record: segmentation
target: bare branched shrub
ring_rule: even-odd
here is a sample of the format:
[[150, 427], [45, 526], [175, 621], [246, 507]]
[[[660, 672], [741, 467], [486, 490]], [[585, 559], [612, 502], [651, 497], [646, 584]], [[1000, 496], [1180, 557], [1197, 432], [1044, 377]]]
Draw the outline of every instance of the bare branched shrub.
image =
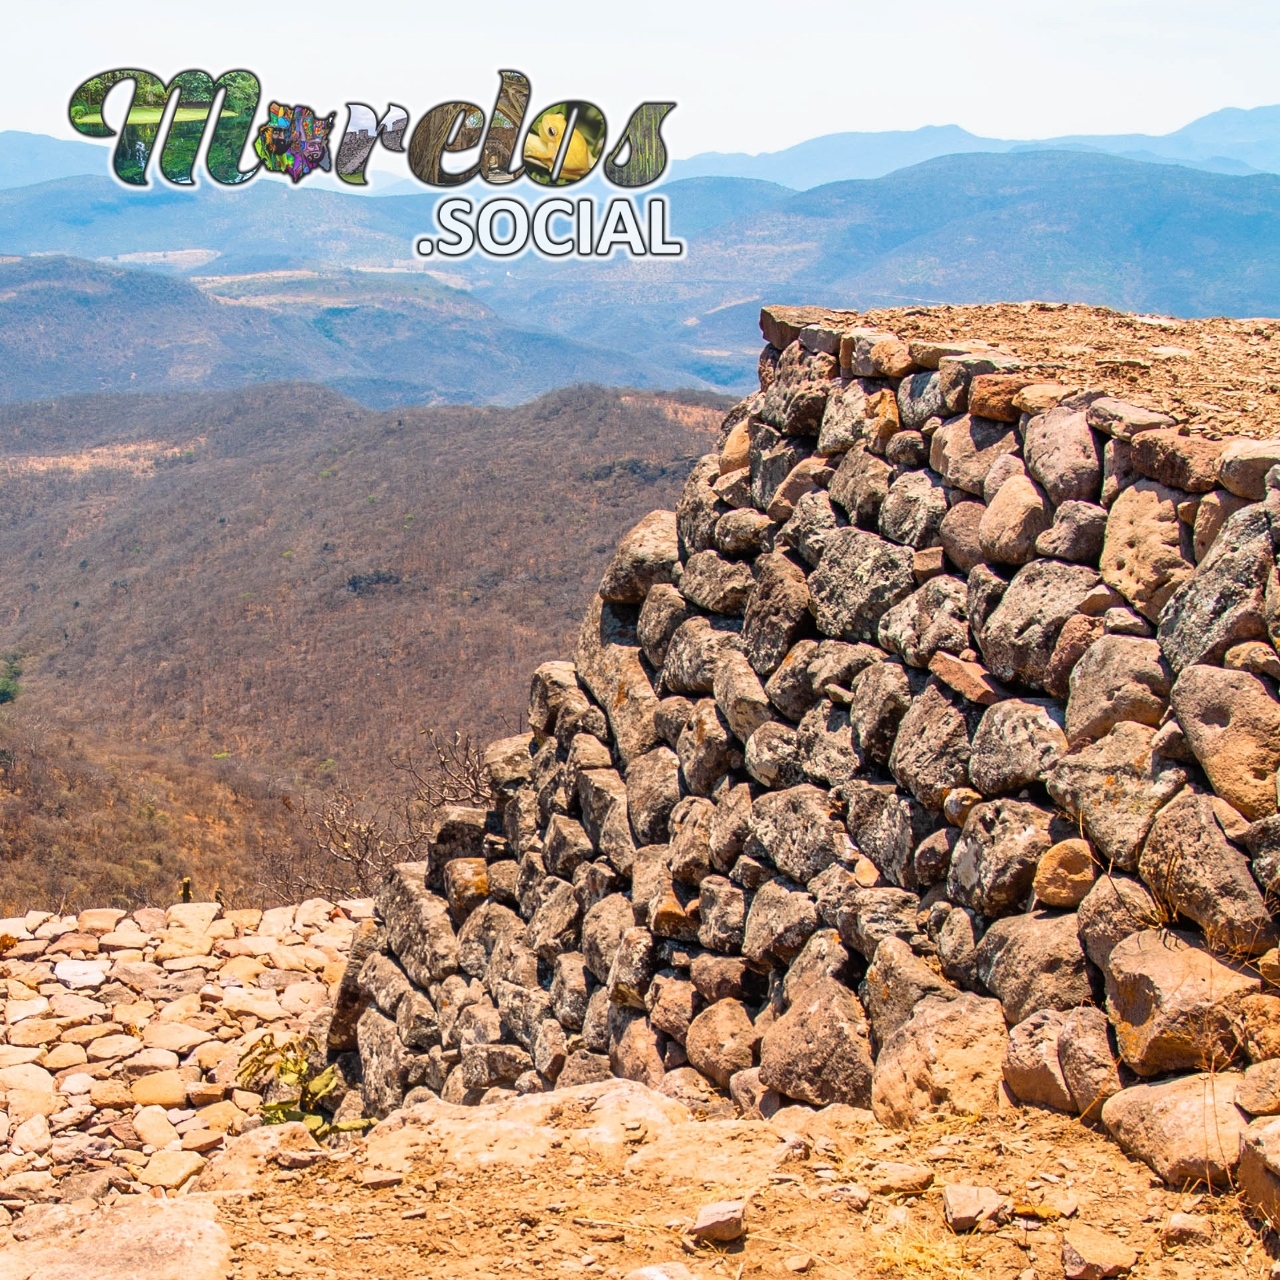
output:
[[[397, 863], [423, 860], [440, 811], [451, 806], [487, 806], [489, 798], [481, 751], [469, 736], [456, 730], [450, 735], [429, 728], [421, 732], [430, 747], [422, 759], [407, 756], [393, 762], [407, 782], [405, 794], [393, 803], [380, 803], [340, 788], [319, 796], [303, 797], [298, 814], [303, 835], [294, 847], [274, 850], [262, 862], [261, 888], [267, 896], [282, 901], [298, 901], [315, 895], [332, 899], [371, 896], [386, 873]], [[286, 795], [281, 802], [292, 810], [294, 802]]]
[[482, 752], [468, 735], [456, 730], [447, 736], [434, 729], [424, 729], [421, 734], [427, 740], [428, 750], [424, 761], [408, 756], [395, 763], [413, 779], [415, 803], [432, 814], [448, 806], [487, 806], [489, 802], [488, 782], [484, 772]]

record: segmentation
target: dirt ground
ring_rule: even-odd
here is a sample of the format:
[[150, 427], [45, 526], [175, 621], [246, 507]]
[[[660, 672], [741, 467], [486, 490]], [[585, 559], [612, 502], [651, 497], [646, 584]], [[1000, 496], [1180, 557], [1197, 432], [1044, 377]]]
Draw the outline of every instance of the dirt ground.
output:
[[[456, 1121], [433, 1122], [356, 1144], [340, 1157], [301, 1171], [261, 1170], [246, 1197], [222, 1199], [218, 1214], [231, 1239], [234, 1276], [246, 1280], [285, 1276], [413, 1278], [593, 1275], [616, 1278], [647, 1264], [679, 1260], [701, 1279], [811, 1276], [1060, 1280], [1062, 1230], [1078, 1221], [1122, 1238], [1139, 1254], [1133, 1277], [1173, 1280], [1270, 1275], [1273, 1254], [1266, 1236], [1244, 1217], [1235, 1195], [1171, 1191], [1099, 1133], [1068, 1117], [1032, 1110], [984, 1120], [946, 1119], [903, 1133], [891, 1133], [848, 1107], [810, 1114], [793, 1109], [774, 1123], [696, 1120], [671, 1126], [642, 1107], [621, 1111], [622, 1142], [597, 1141], [592, 1100], [565, 1099], [548, 1110], [535, 1130], [472, 1111], [468, 1136]], [[947, 1182], [993, 1187], [1016, 1202], [1015, 1222], [989, 1234], [953, 1235], [943, 1222], [941, 1185]], [[748, 1198], [746, 1239], [727, 1245], [690, 1245], [685, 1233], [704, 1204]], [[935, 1185], [919, 1196], [874, 1195], [863, 1209], [844, 1187], [875, 1187], [879, 1163], [889, 1161], [927, 1165]], [[1191, 1212], [1212, 1220], [1213, 1245], [1164, 1250], [1159, 1231], [1172, 1212]]]
[[1269, 319], [1219, 319], [1189, 320], [1136, 315], [1074, 304], [1024, 303], [873, 310], [865, 313], [831, 312], [860, 323], [898, 333], [904, 340], [981, 338], [1018, 356], [1033, 373], [1074, 388], [1102, 390], [1164, 412], [1199, 430], [1268, 438], [1280, 431], [1280, 321]]

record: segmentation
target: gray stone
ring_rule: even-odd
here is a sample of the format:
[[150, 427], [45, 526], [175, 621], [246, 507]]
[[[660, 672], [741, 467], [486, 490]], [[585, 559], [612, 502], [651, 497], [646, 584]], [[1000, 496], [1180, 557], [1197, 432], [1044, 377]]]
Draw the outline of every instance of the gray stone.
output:
[[709, 832], [709, 851], [713, 867], [720, 872], [728, 873], [738, 860], [749, 834], [752, 799], [751, 787], [744, 782], [724, 789], [718, 796]]
[[1067, 752], [1067, 738], [1064, 732], [1064, 716], [1057, 704], [1047, 700], [1006, 699], [987, 708], [973, 737], [969, 765], [969, 777], [974, 787], [986, 797], [1014, 792], [1043, 780], [1045, 773]]
[[713, 691], [717, 705], [723, 713], [733, 733], [745, 743], [756, 729], [772, 718], [772, 710], [764, 688], [745, 655], [735, 650], [726, 650], [720, 657], [713, 680]]
[[771, 703], [782, 715], [797, 723], [817, 699], [810, 676], [810, 663], [817, 656], [819, 645], [815, 640], [803, 639], [794, 644], [763, 686]]
[[825, 634], [843, 640], [875, 640], [882, 614], [916, 589], [911, 548], [896, 545], [863, 530], [850, 528], [837, 531], [830, 536], [822, 562], [808, 580], [817, 627]]
[[1186, 771], [1167, 759], [1153, 755], [1152, 744], [1157, 730], [1133, 721], [1120, 721], [1104, 738], [1071, 750], [1049, 770], [1045, 781], [1050, 795], [1070, 816], [1083, 822], [1084, 831], [1104, 863], [1111, 863], [1123, 870], [1133, 870], [1156, 813], [1185, 785]]
[[642, 659], [635, 628], [635, 611], [625, 606], [607, 604], [597, 596], [591, 600], [579, 635], [574, 657], [578, 675], [607, 717], [619, 760], [624, 764], [658, 744], [658, 737], [654, 721], [657, 700]]
[[943, 999], [953, 999], [961, 993], [915, 954], [906, 942], [894, 935], [883, 939], [876, 948], [873, 960], [859, 989], [871, 1026], [875, 1044], [882, 1047], [894, 1033], [909, 1020], [916, 1005], [928, 995]]
[[908, 942], [919, 941], [921, 936], [918, 923], [919, 899], [917, 895], [900, 889], [885, 887], [862, 888], [854, 886], [851, 891], [840, 895], [839, 904], [835, 909], [835, 923], [843, 943], [869, 960], [873, 958], [882, 942], [889, 937], [899, 937]]
[[1125, 402], [1117, 398], [1103, 396], [1092, 401], [1086, 411], [1088, 425], [1118, 440], [1128, 441], [1142, 431], [1176, 426], [1174, 419], [1159, 412]]
[[1104, 1104], [1101, 1115], [1104, 1125], [1124, 1150], [1147, 1163], [1169, 1187], [1178, 1187], [1201, 1183], [1213, 1186], [1230, 1186], [1243, 1150], [1249, 1150], [1245, 1122], [1234, 1101], [1240, 1076], [1235, 1071], [1187, 1076], [1155, 1084], [1140, 1084], [1117, 1093]]
[[896, 470], [881, 458], [873, 454], [860, 441], [848, 450], [829, 485], [830, 498], [847, 513], [850, 520], [864, 528], [875, 527], [878, 523], [880, 512]]
[[1019, 570], [984, 623], [977, 624], [974, 617], [973, 578], [971, 574], [970, 622], [990, 670], [999, 679], [1043, 687], [1044, 676], [1061, 629], [1099, 579], [1089, 567], [1052, 560], [1036, 560]]
[[877, 631], [880, 647], [895, 653], [910, 667], [925, 668], [939, 649], [958, 654], [970, 646], [967, 621], [967, 585], [954, 577], [943, 575], [932, 579], [883, 614]]
[[1112, 949], [1131, 934], [1159, 925], [1161, 916], [1158, 905], [1141, 881], [1127, 876], [1104, 874], [1098, 878], [1079, 906], [1077, 921], [1081, 941], [1090, 960], [1105, 971]]
[[749, 507], [730, 511], [721, 516], [715, 526], [715, 547], [723, 556], [751, 558], [763, 551], [771, 549], [774, 525], [768, 516]]
[[635, 926], [623, 931], [604, 985], [612, 1005], [645, 1009], [647, 991], [656, 969], [654, 935], [646, 928]]
[[581, 908], [571, 883], [549, 876], [542, 884], [539, 904], [526, 929], [525, 943], [547, 965], [553, 964], [557, 955], [577, 949], [581, 916]]
[[978, 527], [978, 541], [984, 557], [994, 564], [1023, 565], [1035, 558], [1037, 538], [1051, 527], [1053, 516], [1052, 508], [1040, 489], [1027, 476], [1015, 475], [1008, 478], [990, 500]]
[[783, 1006], [788, 1007], [799, 998], [805, 986], [818, 977], [828, 977], [849, 986], [850, 962], [849, 953], [841, 942], [837, 931], [832, 928], [821, 928], [811, 935], [804, 947], [791, 963], [782, 984]]
[[1093, 996], [1084, 953], [1079, 940], [1075, 914], [1039, 910], [998, 919], [987, 931], [977, 946], [976, 969], [980, 981], [1001, 1002], [1008, 1024], [1015, 1025], [1037, 1011], [1048, 1009], [1065, 1011], [1090, 1001]]
[[783, 788], [795, 785], [803, 781], [805, 776], [804, 759], [797, 732], [788, 725], [775, 721], [768, 721], [756, 730], [747, 742], [744, 757], [746, 770], [755, 781], [766, 787]]
[[693, 554], [685, 565], [679, 584], [681, 592], [690, 603], [707, 611], [732, 616], [741, 616], [754, 587], [754, 578], [748, 565], [742, 562], [726, 560], [712, 549]]
[[1056, 506], [1068, 501], [1096, 502], [1100, 494], [1102, 479], [1101, 443], [1089, 428], [1085, 411], [1060, 406], [1031, 419], [1024, 432], [1024, 452], [1029, 471], [1044, 487], [1052, 503]]
[[1183, 669], [1171, 693], [1171, 706], [1187, 741], [1217, 794], [1252, 822], [1275, 814], [1277, 806], [1276, 771], [1280, 764], [1280, 704], [1267, 681], [1248, 672], [1196, 664]]
[[1055, 512], [1052, 526], [1038, 536], [1035, 543], [1035, 550], [1041, 555], [1068, 561], [1096, 565], [1102, 553], [1107, 517], [1107, 510], [1093, 502], [1069, 500], [1062, 503]]
[[844, 825], [829, 793], [815, 786], [804, 784], [779, 791], [762, 794], [752, 805], [748, 838], [743, 849], [748, 855], [770, 861], [785, 875], [803, 885], [846, 854], [849, 844]]
[[670, 868], [674, 879], [696, 887], [711, 873], [710, 834], [716, 807], [710, 800], [702, 797], [685, 797], [673, 809], [669, 824], [670, 846]]
[[911, 705], [911, 691], [908, 676], [901, 666], [895, 663], [880, 662], [869, 666], [854, 679], [850, 689], [849, 715], [851, 742], [854, 751], [868, 762], [885, 766], [889, 761], [901, 722]]
[[631, 902], [621, 893], [608, 896], [589, 910], [583, 920], [581, 934], [583, 959], [588, 970], [601, 982], [606, 981], [623, 933], [635, 923]]
[[793, 513], [778, 533], [778, 541], [797, 552], [811, 567], [819, 563], [825, 550], [826, 538], [831, 532], [847, 523], [834, 509], [828, 492], [820, 489], [802, 495], [796, 503]]
[[1011, 1029], [1003, 1067], [1005, 1081], [1013, 1095], [1021, 1102], [1068, 1112], [1075, 1111], [1073, 1099], [1059, 1062], [1059, 1040], [1065, 1017], [1061, 1011], [1045, 1009], [1035, 1012]]
[[1111, 505], [1100, 565], [1101, 578], [1129, 601], [1144, 617], [1157, 622], [1166, 603], [1194, 571], [1190, 556], [1190, 541], [1176, 512], [1183, 495], [1150, 480], [1142, 479], [1125, 489]]
[[628, 815], [626, 785], [614, 769], [593, 769], [579, 773], [577, 792], [583, 826], [597, 851], [623, 875], [629, 874], [635, 851]]
[[410, 979], [422, 987], [442, 980], [458, 968], [458, 945], [446, 903], [426, 887], [427, 863], [403, 863], [395, 866], [385, 879], [377, 897], [377, 909], [385, 924], [388, 948], [399, 958]]
[[1159, 616], [1158, 638], [1165, 658], [1176, 673], [1195, 663], [1219, 663], [1228, 649], [1241, 641], [1266, 637], [1265, 596], [1267, 581], [1275, 565], [1269, 521], [1262, 507], [1247, 507], [1230, 516], [1194, 571], [1171, 595]]
[[1250, 873], [1248, 860], [1225, 838], [1216, 818], [1212, 798], [1185, 790], [1157, 814], [1139, 860], [1139, 873], [1158, 901], [1175, 914], [1199, 923], [1210, 946], [1239, 956], [1260, 954], [1275, 944], [1278, 936], [1261, 894]]
[[662, 686], [665, 692], [678, 693], [708, 694], [712, 691], [716, 667], [726, 649], [741, 648], [740, 627], [735, 619], [718, 617], [713, 619], [698, 614], [682, 623], [671, 636], [662, 670]]
[[1133, 933], [1113, 946], [1105, 967], [1107, 1011], [1115, 1030], [1118, 1049], [1123, 1061], [1141, 1075], [1150, 1076], [1172, 1071], [1219, 1069], [1240, 1054], [1238, 1018], [1243, 1000], [1260, 991], [1261, 981], [1242, 966], [1212, 955], [1192, 936], [1163, 929], [1147, 929]]
[[1029, 899], [1039, 858], [1054, 844], [1053, 815], [1033, 804], [1016, 800], [1000, 799], [975, 805], [970, 811], [951, 859], [947, 882], [947, 896], [952, 902], [968, 907], [990, 918], [1021, 910]]
[[679, 778], [680, 763], [675, 753], [664, 745], [632, 760], [626, 771], [627, 810], [633, 836], [637, 845], [656, 843], [665, 838], [671, 813], [680, 797]]
[[681, 552], [685, 556], [714, 546], [714, 532], [717, 521], [726, 509], [720, 502], [712, 485], [720, 476], [719, 457], [713, 453], [700, 458], [691, 471], [686, 481], [676, 508], [677, 526]]
[[543, 857], [544, 866], [552, 875], [571, 880], [579, 865], [590, 860], [594, 854], [593, 844], [580, 822], [561, 814], [553, 814], [549, 820], [544, 840]]
[[741, 889], [722, 876], [708, 876], [700, 884], [700, 923], [698, 935], [699, 943], [710, 950], [725, 953], [734, 951], [742, 946], [745, 930], [747, 906], [746, 897]]
[[766, 1031], [760, 1045], [760, 1080], [768, 1089], [817, 1107], [837, 1102], [864, 1108], [870, 1104], [873, 1067], [868, 1029], [862, 1006], [852, 992], [831, 978], [819, 977], [805, 986], [795, 1005]]
[[961, 573], [968, 574], [982, 562], [984, 555], [979, 538], [979, 531], [986, 508], [982, 503], [963, 501], [952, 506], [944, 517], [939, 528], [939, 540], [948, 559]]
[[1102, 737], [1121, 721], [1132, 721], [1158, 727], [1166, 710], [1172, 681], [1156, 641], [1132, 636], [1109, 634], [1095, 641], [1074, 666], [1069, 681], [1070, 694], [1066, 715], [1066, 735], [1073, 744]]
[[981, 496], [986, 475], [1000, 456], [1019, 451], [1018, 435], [1005, 424], [965, 414], [944, 422], [933, 435], [930, 452], [930, 467], [941, 475], [948, 485]]
[[1103, 483], [1100, 500], [1104, 508], [1109, 508], [1121, 492], [1141, 478], [1133, 463], [1131, 446], [1127, 443], [1109, 438], [1103, 446]]
[[[783, 553], [777, 552], [758, 557], [755, 563], [756, 584], [745, 613], [742, 634], [742, 647], [757, 674], [764, 678], [776, 669], [808, 624], [810, 604], [810, 587], [803, 570]], [[837, 531], [831, 538], [839, 538], [844, 531]]]
[[964, 713], [955, 705], [959, 697], [931, 677], [921, 695], [913, 700], [899, 727], [889, 762], [889, 768], [900, 785], [909, 789], [926, 808], [940, 809], [947, 791], [968, 784], [968, 762], [970, 755], [970, 730]]
[[910, 375], [902, 379], [897, 390], [897, 398], [900, 421], [904, 429], [918, 429], [931, 417], [940, 416], [944, 410], [939, 374], [935, 371]]
[[570, 952], [557, 956], [553, 968], [552, 984], [550, 993], [554, 1015], [564, 1027], [572, 1031], [580, 1031], [583, 1026], [590, 994], [589, 971], [582, 953]]
[[797, 955], [819, 923], [816, 907], [811, 895], [781, 879], [773, 879], [761, 886], [756, 893], [747, 916], [742, 952], [749, 960], [759, 963], [771, 958], [787, 963]]
[[677, 520], [675, 513], [667, 511], [654, 511], [649, 514], [623, 536], [601, 581], [599, 592], [602, 599], [617, 604], [641, 604], [654, 583], [672, 583], [677, 579], [679, 566]]
[[805, 775], [816, 782], [831, 786], [846, 781], [863, 767], [864, 760], [853, 744], [849, 711], [824, 698], [806, 713], [799, 726], [796, 737]]
[[676, 1040], [681, 1045], [685, 1044], [689, 1027], [702, 1007], [702, 1002], [693, 984], [673, 970], [664, 970], [655, 974], [646, 992], [645, 1003], [651, 1026]]
[[640, 611], [637, 626], [637, 637], [645, 656], [655, 668], [661, 669], [664, 665], [671, 640], [677, 629], [696, 613], [676, 586], [658, 583], [651, 588]]
[[709, 796], [722, 777], [731, 770], [741, 766], [743, 759], [742, 753], [726, 720], [712, 699], [708, 698], [696, 703], [693, 715], [678, 739], [677, 752], [686, 788], [692, 795]]
[[1123, 1087], [1116, 1054], [1111, 1044], [1109, 1023], [1104, 1013], [1094, 1006], [1083, 1006], [1065, 1013], [1058, 1032], [1057, 1056], [1062, 1075], [1071, 1097], [1072, 1109], [1087, 1119], [1099, 1119], [1102, 1105]]
[[938, 476], [930, 470], [907, 471], [892, 482], [880, 510], [878, 525], [880, 534], [891, 541], [917, 549], [938, 545], [939, 528], [947, 510], [945, 491]]

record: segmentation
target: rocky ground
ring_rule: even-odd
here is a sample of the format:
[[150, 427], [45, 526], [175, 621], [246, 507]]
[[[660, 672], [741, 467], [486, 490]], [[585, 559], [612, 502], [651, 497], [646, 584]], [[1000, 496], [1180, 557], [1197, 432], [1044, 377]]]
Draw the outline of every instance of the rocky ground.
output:
[[0, 1254], [0, 1280], [75, 1274], [109, 1277], [146, 1273], [150, 1280], [369, 1274], [392, 1280], [430, 1276], [593, 1275], [651, 1280], [759, 1276], [985, 1278], [1103, 1276], [1126, 1264], [1137, 1277], [1266, 1276], [1272, 1266], [1267, 1244], [1241, 1215], [1235, 1198], [1169, 1191], [1099, 1133], [1064, 1116], [1013, 1108], [983, 1119], [942, 1119], [901, 1134], [883, 1129], [869, 1113], [838, 1104], [819, 1111], [787, 1108], [769, 1122], [695, 1117], [669, 1099], [633, 1082], [613, 1081], [501, 1102], [477, 1111], [429, 1102], [394, 1115], [360, 1142], [321, 1152], [297, 1124], [262, 1128], [230, 1142], [187, 1193], [127, 1196], [97, 1210], [87, 1201], [29, 1207], [9, 1229], [13, 1240]]

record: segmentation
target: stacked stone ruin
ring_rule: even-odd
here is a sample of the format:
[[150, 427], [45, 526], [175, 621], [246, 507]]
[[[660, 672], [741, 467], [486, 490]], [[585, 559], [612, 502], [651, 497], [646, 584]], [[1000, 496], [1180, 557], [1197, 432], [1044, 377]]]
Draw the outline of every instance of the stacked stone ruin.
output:
[[895, 1127], [1022, 1102], [1098, 1119], [1170, 1184], [1240, 1178], [1257, 1198], [1275, 1204], [1280, 1158], [1280, 969], [1269, 896], [1280, 884], [1276, 773], [1280, 760], [1280, 580], [1280, 444], [1190, 429], [1140, 404], [1054, 385], [983, 341], [906, 342], [835, 312], [766, 307], [758, 392], [727, 413], [718, 449], [694, 465], [675, 512], [652, 512], [622, 539], [585, 617], [572, 661], [547, 662], [533, 674], [526, 733], [488, 749], [492, 807], [446, 812], [426, 863], [399, 866], [377, 900], [383, 929], [357, 948], [335, 1005], [331, 1052], [360, 1048], [365, 1109], [383, 1116], [424, 1088], [464, 1104], [618, 1075], [642, 1081], [708, 1114], [767, 1114], [785, 1103], [854, 1105]]

